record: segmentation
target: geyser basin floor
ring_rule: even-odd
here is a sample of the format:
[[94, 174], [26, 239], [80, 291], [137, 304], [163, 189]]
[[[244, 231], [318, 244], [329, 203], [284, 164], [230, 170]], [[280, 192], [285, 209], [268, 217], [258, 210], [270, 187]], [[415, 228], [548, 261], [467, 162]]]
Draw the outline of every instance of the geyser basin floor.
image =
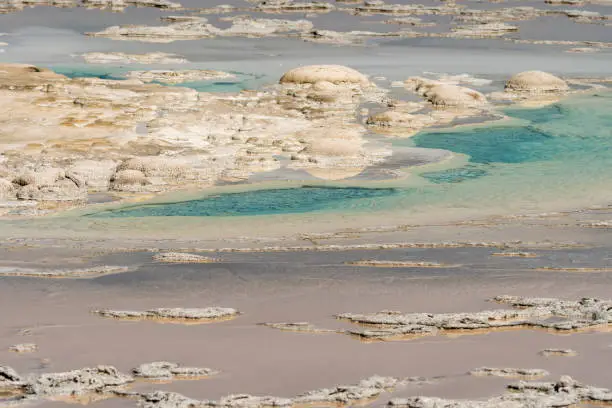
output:
[[[202, 399], [215, 399], [228, 394], [245, 393], [288, 396], [314, 388], [351, 383], [370, 375], [445, 377], [422, 388], [406, 387], [375, 401], [371, 406], [383, 406], [389, 398], [402, 395], [435, 395], [458, 398], [478, 398], [502, 391], [506, 380], [465, 376], [468, 371], [483, 366], [546, 369], [553, 379], [565, 374], [602, 387], [610, 387], [612, 373], [604, 363], [609, 355], [609, 332], [560, 336], [540, 331], [516, 330], [470, 336], [425, 338], [403, 343], [363, 344], [347, 336], [288, 333], [256, 325], [262, 322], [309, 321], [321, 328], [344, 329], [353, 326], [332, 317], [339, 312], [367, 313], [384, 309], [412, 312], [474, 312], [497, 307], [483, 300], [499, 294], [560, 297], [570, 299], [586, 296], [609, 298], [612, 274], [561, 274], [552, 279], [549, 274], [522, 269], [525, 260], [492, 258], [492, 248], [446, 249], [318, 253], [224, 254], [227, 262], [222, 265], [203, 264], [177, 265], [147, 264], [152, 253], [112, 254], [95, 261], [140, 266], [133, 272], [90, 280], [61, 280], [50, 286], [47, 281], [24, 278], [0, 278], [0, 310], [18, 309], [20, 313], [5, 313], [0, 320], [0, 359], [23, 374], [60, 371], [111, 363], [124, 372], [147, 362], [166, 360], [197, 367], [213, 367], [223, 373], [206, 381], [175, 382], [168, 384], [135, 382], [134, 391], [163, 389]], [[134, 311], [160, 307], [200, 307], [207, 304], [228, 305], [244, 312], [238, 319], [207, 325], [183, 326], [101, 319], [89, 312], [93, 309], [109, 307]], [[434, 259], [449, 263], [462, 263], [467, 267], [452, 270], [363, 268], [344, 264], [363, 257], [385, 259]], [[541, 252], [543, 259], [525, 261], [545, 264], [558, 259], [588, 259], [594, 266], [605, 260], [610, 247], [595, 249]], [[571, 347], [579, 353], [574, 359], [547, 359], [537, 355], [542, 349]], [[41, 252], [25, 247], [15, 250], [1, 250], [2, 258], [42, 259]], [[40, 346], [37, 355], [25, 356], [9, 352], [9, 346], [27, 341]], [[136, 407], [135, 401], [114, 399], [93, 406], [116, 407]], [[51, 251], [58, 258], [68, 250], [65, 246]], [[49, 367], [39, 368], [41, 358], [49, 358]], [[42, 407], [60, 407], [59, 403], [42, 403]], [[81, 255], [93, 253], [79, 250]]]

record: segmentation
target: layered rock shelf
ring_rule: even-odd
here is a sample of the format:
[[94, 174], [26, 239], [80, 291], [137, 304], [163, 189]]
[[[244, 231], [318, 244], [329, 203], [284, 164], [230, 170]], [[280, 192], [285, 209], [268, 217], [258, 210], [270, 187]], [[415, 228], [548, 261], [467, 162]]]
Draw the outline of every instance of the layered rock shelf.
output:
[[107, 53], [97, 52], [90, 52], [82, 55], [83, 59], [88, 63], [95, 64], [183, 64], [188, 62], [186, 59], [178, 55], [160, 52], [147, 53], [143, 54], [130, 54], [119, 52], [111, 52]]
[[468, 332], [482, 333], [495, 330], [512, 328], [521, 329], [542, 329], [559, 333], [568, 333], [587, 330], [607, 329], [612, 322], [612, 316], [609, 312], [612, 307], [612, 301], [593, 298], [585, 298], [575, 301], [569, 301], [551, 298], [527, 298], [511, 296], [496, 296], [492, 301], [510, 305], [515, 309], [503, 310], [492, 310], [473, 313], [445, 313], [441, 314], [421, 313], [412, 313], [406, 314], [395, 311], [385, 311], [369, 314], [342, 313], [335, 317], [368, 327], [364, 329], [350, 330], [346, 332], [365, 340], [390, 340], [409, 339], [422, 336], [442, 335], [447, 333]]
[[463, 408], [497, 408], [501, 407], [514, 408], [534, 407], [543, 408], [571, 407], [582, 403], [587, 404], [608, 404], [612, 402], [612, 394], [611, 390], [581, 384], [568, 376], [564, 376], [557, 382], [526, 382], [522, 381], [508, 386], [508, 393], [485, 400], [451, 400], [433, 397], [417, 397], [393, 399], [388, 403], [388, 407], [409, 408], [438, 408], [442, 407]]
[[218, 374], [218, 371], [209, 368], [187, 367], [181, 366], [180, 364], [161, 361], [159, 362], [155, 362], [143, 364], [132, 370], [134, 377], [155, 380], [199, 379], [212, 376]]
[[548, 371], [540, 369], [532, 369], [510, 368], [498, 368], [482, 367], [470, 371], [469, 374], [475, 376], [490, 376], [499, 377], [522, 378], [529, 378], [533, 379], [547, 376], [550, 374]]
[[102, 317], [124, 320], [149, 320], [163, 322], [170, 322], [186, 324], [195, 324], [204, 323], [227, 320], [235, 318], [240, 314], [237, 310], [232, 308], [212, 307], [206, 308], [161, 308], [142, 311], [134, 311], [112, 310], [106, 309], [93, 311], [93, 313]]
[[336, 405], [343, 406], [358, 403], [368, 402], [378, 397], [385, 391], [390, 390], [403, 382], [399, 379], [390, 377], [373, 376], [354, 385], [346, 385], [329, 388], [325, 388], [304, 393], [291, 398], [271, 396], [255, 396], [247, 394], [230, 395], [216, 401], [192, 399], [177, 393], [162, 391], [157, 391], [149, 393], [127, 392], [115, 392], [116, 395], [137, 400], [142, 407], [149, 408], [203, 408], [222, 407], [229, 408], [252, 407], [293, 407], [307, 405]]

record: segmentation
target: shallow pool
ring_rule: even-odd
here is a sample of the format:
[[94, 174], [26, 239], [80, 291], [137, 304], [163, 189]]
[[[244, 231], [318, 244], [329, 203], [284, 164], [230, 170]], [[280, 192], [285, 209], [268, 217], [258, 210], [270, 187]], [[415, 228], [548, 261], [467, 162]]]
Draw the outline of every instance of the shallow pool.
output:
[[397, 190], [390, 188], [369, 189], [365, 188], [346, 188], [305, 186], [298, 188], [275, 189], [223, 194], [196, 200], [172, 203], [140, 205], [97, 213], [89, 216], [102, 217], [133, 217], [156, 216], [220, 216], [263, 215], [308, 212], [326, 209], [333, 206], [350, 207], [375, 207], [378, 199], [396, 194]]
[[[218, 81], [211, 80], [205, 81], [187, 82], [175, 84], [169, 84], [153, 81], [152, 83], [168, 86], [183, 87], [190, 88], [202, 92], [232, 93], [250, 89], [255, 89], [259, 86], [262, 79], [261, 76], [237, 72], [230, 72], [236, 77], [234, 78]], [[55, 72], [66, 76], [70, 78], [96, 78], [114, 80], [125, 80], [129, 71], [133, 69], [146, 69], [146, 66], [134, 64], [137, 68], [133, 67], [129, 68], [123, 65], [95, 65], [77, 64], [73, 66], [55, 66], [50, 68]], [[185, 69], [200, 69], [191, 67]]]

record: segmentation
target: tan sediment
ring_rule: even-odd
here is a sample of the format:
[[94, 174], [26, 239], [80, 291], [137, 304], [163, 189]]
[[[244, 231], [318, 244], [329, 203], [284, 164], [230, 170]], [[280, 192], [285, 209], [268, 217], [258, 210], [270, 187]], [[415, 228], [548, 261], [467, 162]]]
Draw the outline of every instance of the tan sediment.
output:
[[612, 221], [596, 221], [592, 222], [580, 224], [580, 226], [584, 227], [593, 228], [612, 228]]
[[242, 248], [220, 248], [216, 249], [208, 248], [192, 248], [188, 250], [203, 252], [233, 252], [237, 253], [262, 252], [299, 252], [316, 251], [327, 252], [338, 251], [371, 250], [400, 249], [409, 248], [493, 248], [506, 249], [519, 248], [552, 249], [581, 248], [585, 245], [578, 243], [526, 242], [519, 241], [507, 242], [447, 241], [449, 242], [404, 242], [373, 244], [326, 245], [308, 246], [273, 246]]
[[366, 344], [382, 342], [395, 342], [415, 340], [420, 339], [426, 337], [433, 336], [430, 334], [424, 334], [402, 335], [398, 335], [386, 336], [383, 338], [373, 338], [367, 337], [358, 333], [349, 332], [351, 333], [347, 333], [349, 337], [355, 338], [361, 342]]
[[585, 273], [594, 272], [612, 272], [612, 267], [600, 267], [602, 268], [594, 267], [541, 267], [537, 268], [534, 268], [534, 270], [539, 271], [565, 272]]
[[99, 267], [95, 267], [70, 270], [60, 270], [28, 269], [16, 268], [12, 269], [7, 267], [0, 269], [0, 276], [19, 277], [45, 278], [58, 279], [91, 279], [107, 275], [123, 273], [130, 271], [132, 268], [121, 266], [101, 266]]
[[509, 257], [528, 258], [535, 258], [539, 256], [538, 254], [530, 252], [496, 252], [498, 253], [494, 253], [490, 256], [501, 257]]
[[32, 343], [23, 343], [21, 344], [17, 344], [13, 346], [9, 347], [9, 351], [20, 354], [23, 353], [30, 353], [35, 352], [38, 350], [38, 346], [36, 344]]
[[380, 267], [403, 268], [452, 268], [459, 267], [462, 265], [456, 264], [447, 264], [435, 262], [419, 261], [393, 261], [371, 260], [364, 260], [358, 261], [347, 262], [348, 265], [371, 267]]
[[283, 331], [295, 332], [302, 333], [314, 333], [318, 334], [329, 333], [340, 333], [344, 331], [340, 330], [327, 329], [319, 328], [307, 322], [278, 322], [276, 323], [259, 323], [258, 325], [271, 328], [277, 329]]
[[554, 357], [558, 356], [565, 357], [572, 357], [577, 355], [579, 354], [575, 351], [571, 349], [547, 349], [540, 351], [538, 354], [545, 357]]

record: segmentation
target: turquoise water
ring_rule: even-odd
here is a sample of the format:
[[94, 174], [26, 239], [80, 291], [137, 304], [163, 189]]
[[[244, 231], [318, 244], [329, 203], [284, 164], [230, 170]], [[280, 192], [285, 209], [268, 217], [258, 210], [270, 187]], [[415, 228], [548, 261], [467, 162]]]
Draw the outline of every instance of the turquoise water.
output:
[[457, 183], [476, 178], [482, 177], [488, 174], [484, 166], [469, 165], [463, 167], [433, 172], [422, 173], [421, 176], [429, 181], [429, 182], [437, 184], [450, 183]]
[[458, 132], [423, 134], [415, 137], [414, 142], [417, 147], [444, 149], [468, 155], [471, 163], [483, 164], [496, 163], [521, 163], [532, 161], [548, 160], [556, 155], [563, 146], [557, 139], [530, 126], [525, 127], [508, 127], [491, 130], [486, 128], [473, 130], [468, 133]]
[[537, 124], [549, 122], [563, 121], [565, 116], [570, 111], [565, 111], [558, 104], [539, 109], [506, 110], [506, 114], [512, 117], [525, 120], [529, 122], [522, 126], [513, 125], [492, 127], [473, 128], [468, 131], [458, 131], [423, 133], [413, 138], [414, 144], [419, 147], [444, 149], [468, 155], [471, 163], [485, 164], [494, 163], [520, 163], [552, 159], [565, 149], [574, 149], [583, 141], [579, 139], [560, 139], [540, 128]]
[[[494, 169], [502, 169], [504, 164], [551, 163], [564, 161], [568, 164], [573, 163], [578, 171], [600, 166], [604, 169], [612, 170], [612, 96], [608, 93], [572, 99], [545, 107], [536, 109], [508, 109], [504, 112], [509, 116], [522, 120], [520, 124], [497, 125], [441, 132], [421, 133], [407, 143], [420, 147], [445, 149], [469, 156], [469, 165], [459, 168], [421, 174], [421, 176], [434, 183], [451, 183], [462, 182], [486, 176]], [[535, 179], [539, 174], [532, 174]]]
[[[395, 183], [393, 189], [308, 187], [225, 194], [199, 200], [157, 205], [143, 205], [95, 214], [101, 217], [269, 215], [289, 213], [358, 211], [373, 213], [377, 211], [428, 211], [442, 208], [446, 211], [501, 208], [513, 211], [528, 208], [539, 208], [545, 203], [583, 200], [588, 206], [603, 197], [607, 200], [612, 194], [612, 92], [574, 98], [539, 109], [509, 109], [505, 112], [516, 120], [483, 126], [465, 127], [445, 131], [425, 132], [412, 138], [394, 142], [398, 145], [443, 149], [468, 155], [468, 163], [460, 167], [419, 173], [418, 169], [402, 184]], [[414, 184], [415, 179], [426, 182]]]
[[143, 205], [91, 214], [96, 217], [132, 217], [155, 216], [227, 216], [250, 215], [264, 215], [315, 211], [325, 209], [341, 202], [345, 206], [355, 205], [362, 206], [374, 206], [376, 199], [396, 194], [396, 190], [389, 188], [376, 189], [356, 188], [312, 187], [307, 186], [299, 188], [264, 190], [219, 195], [203, 199], [174, 203]]
[[128, 70], [104, 67], [97, 67], [95, 66], [83, 68], [77, 68], [65, 67], [54, 67], [52, 68], [56, 73], [64, 75], [70, 78], [95, 78], [115, 80], [123, 80], [126, 78], [122, 75], [129, 71]]

